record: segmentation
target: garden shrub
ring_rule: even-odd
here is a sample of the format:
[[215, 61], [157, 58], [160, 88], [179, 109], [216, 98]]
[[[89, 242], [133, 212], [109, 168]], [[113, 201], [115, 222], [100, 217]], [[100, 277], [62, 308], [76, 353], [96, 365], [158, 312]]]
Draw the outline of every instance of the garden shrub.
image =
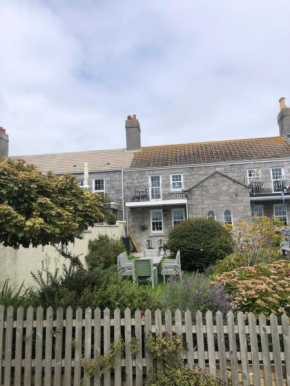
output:
[[253, 312], [256, 316], [263, 312], [267, 317], [272, 313], [278, 315], [286, 314], [290, 317], [290, 262], [283, 260], [268, 264], [260, 264], [250, 267], [239, 268], [229, 272], [224, 273], [216, 280], [220, 285], [224, 286], [227, 292], [234, 296], [232, 304], [234, 309], [244, 312]]
[[120, 239], [111, 238], [107, 235], [99, 235], [95, 240], [89, 241], [89, 252], [87, 256], [86, 255], [86, 260], [90, 268], [94, 268], [100, 265], [102, 265], [104, 269], [117, 264], [117, 256], [123, 252], [124, 252], [125, 248], [123, 244]]
[[[211, 386], [223, 385], [220, 381], [214, 379], [208, 375], [203, 374], [195, 369], [192, 370], [183, 365], [183, 361], [180, 358], [180, 353], [185, 352], [187, 348], [181, 336], [174, 334], [172, 335], [164, 334], [161, 336], [150, 336], [146, 343], [147, 350], [151, 353], [153, 360], [153, 371], [148, 376], [145, 383], [145, 386]], [[157, 371], [157, 362], [159, 361], [163, 363], [163, 371]]]
[[188, 309], [194, 313], [199, 310], [204, 313], [208, 310], [215, 312], [220, 311], [224, 314], [230, 309], [231, 299], [225, 292], [224, 288], [217, 284], [212, 286], [209, 278], [205, 277], [205, 275], [200, 273], [196, 273], [192, 274], [184, 275], [181, 280], [172, 279], [168, 281], [162, 296], [162, 303], [164, 308], [175, 309], [179, 309], [184, 312]]
[[252, 224], [242, 221], [239, 222], [232, 232], [232, 236], [234, 241], [234, 253], [227, 256], [222, 260], [217, 262], [214, 274], [216, 276], [240, 267], [252, 266], [261, 263], [270, 263], [280, 259], [280, 246], [281, 236], [277, 234], [279, 223], [275, 220], [266, 217], [260, 220], [256, 219]]
[[13, 286], [9, 283], [9, 279], [6, 279], [4, 282], [2, 287], [0, 291], [0, 304], [6, 306], [4, 307], [12, 306], [16, 308], [20, 306], [28, 307], [34, 303], [34, 294], [31, 287], [25, 288], [23, 283], [18, 286]]
[[173, 228], [169, 233], [168, 244], [170, 251], [176, 254], [179, 249], [181, 253], [181, 264], [183, 270], [203, 270], [208, 266], [215, 263], [216, 260], [221, 260], [226, 256], [233, 252], [231, 235], [229, 231], [219, 223], [211, 219], [197, 218], [195, 219], [189, 219], [182, 222]]

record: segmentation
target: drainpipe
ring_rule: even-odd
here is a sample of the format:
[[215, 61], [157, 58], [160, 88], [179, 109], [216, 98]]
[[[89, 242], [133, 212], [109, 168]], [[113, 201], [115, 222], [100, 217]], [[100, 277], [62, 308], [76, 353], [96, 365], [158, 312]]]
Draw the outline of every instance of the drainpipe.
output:
[[187, 220], [189, 218], [188, 209], [188, 197], [185, 193], [186, 201], [186, 212]]
[[121, 172], [122, 188], [122, 203], [123, 217], [123, 221], [125, 221], [125, 209], [124, 194], [124, 171], [122, 168]]

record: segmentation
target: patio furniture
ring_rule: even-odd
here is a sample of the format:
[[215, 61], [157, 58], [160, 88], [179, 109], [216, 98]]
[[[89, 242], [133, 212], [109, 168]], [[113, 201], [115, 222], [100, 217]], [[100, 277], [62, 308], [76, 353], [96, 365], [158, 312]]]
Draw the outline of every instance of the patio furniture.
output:
[[147, 249], [153, 249], [152, 244], [152, 240], [148, 240], [147, 239], [146, 244]]
[[142, 201], [147, 201], [149, 200], [148, 191], [147, 189], [142, 189], [144, 190], [134, 190], [133, 193], [133, 201], [141, 202]]
[[167, 259], [163, 260], [162, 268], [161, 271], [161, 275], [163, 276], [164, 284], [165, 282], [165, 277], [166, 275], [169, 276], [179, 275], [181, 281], [181, 268], [180, 255], [180, 251], [178, 251], [175, 259]]
[[134, 260], [133, 263], [133, 281], [137, 281], [139, 283], [144, 282], [148, 283], [148, 280], [151, 280], [153, 290], [158, 281], [157, 268], [158, 267], [154, 267], [152, 259], [148, 259], [142, 258], [144, 259]]
[[159, 250], [155, 249], [146, 249], [144, 250], [143, 251], [143, 257], [149, 257], [147, 258], [152, 257], [159, 256]]
[[157, 243], [159, 251], [159, 255], [163, 249], [163, 255], [164, 257], [167, 256], [167, 250], [168, 248], [163, 239], [157, 239]]
[[132, 261], [129, 260], [127, 255], [126, 252], [123, 252], [117, 257], [118, 273], [123, 276], [130, 275], [132, 275], [133, 269], [133, 265]]

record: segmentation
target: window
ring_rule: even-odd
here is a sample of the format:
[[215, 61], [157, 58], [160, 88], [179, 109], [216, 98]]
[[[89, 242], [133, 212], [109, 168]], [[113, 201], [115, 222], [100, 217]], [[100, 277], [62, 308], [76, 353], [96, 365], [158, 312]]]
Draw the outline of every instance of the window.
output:
[[150, 176], [150, 194], [151, 200], [157, 200], [162, 198], [161, 189], [161, 176]]
[[263, 205], [253, 205], [251, 208], [252, 221], [253, 220], [256, 218], [258, 218], [260, 221], [263, 217]]
[[171, 190], [176, 191], [181, 191], [183, 188], [183, 176], [181, 175], [171, 175]]
[[94, 192], [101, 193], [105, 193], [105, 180], [103, 179], [97, 179], [99, 180], [94, 180]]
[[287, 224], [287, 214], [286, 205], [274, 205], [274, 217], [285, 224]]
[[84, 184], [84, 180], [82, 179], [80, 180], [78, 180], [78, 182], [79, 186], [83, 188]]
[[232, 215], [230, 210], [225, 210], [224, 215], [224, 223], [226, 224], [230, 224], [231, 226], [233, 222], [232, 221]]
[[162, 232], [163, 230], [163, 215], [162, 210], [152, 210], [151, 213], [151, 231], [154, 232]]
[[272, 186], [273, 192], [281, 192], [283, 187], [283, 183], [284, 177], [282, 168], [273, 168], [272, 170], [271, 168]]
[[209, 219], [211, 219], [215, 220], [215, 212], [213, 211], [209, 211], [207, 215], [208, 220]]
[[182, 208], [178, 209], [173, 209], [172, 212], [172, 221], [173, 227], [183, 221], [185, 217], [184, 213], [184, 209]]
[[259, 169], [248, 169], [247, 172], [248, 182], [249, 184], [254, 181], [260, 181], [261, 179], [261, 170]]

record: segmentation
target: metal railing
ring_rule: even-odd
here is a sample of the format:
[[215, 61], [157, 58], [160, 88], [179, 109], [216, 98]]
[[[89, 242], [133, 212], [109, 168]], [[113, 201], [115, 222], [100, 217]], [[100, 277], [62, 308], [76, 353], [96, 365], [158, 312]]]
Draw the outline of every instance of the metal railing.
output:
[[152, 187], [146, 186], [130, 187], [126, 187], [125, 193], [127, 202], [142, 202], [151, 201], [164, 200], [179, 199], [186, 198], [185, 193], [181, 190], [175, 190], [169, 185], [163, 185], [159, 187], [154, 186]]
[[251, 181], [249, 184], [252, 190], [251, 191], [251, 195], [259, 195], [284, 194], [290, 194], [290, 180], [276, 180], [272, 181], [270, 180], [266, 181], [260, 180], [262, 181]]

